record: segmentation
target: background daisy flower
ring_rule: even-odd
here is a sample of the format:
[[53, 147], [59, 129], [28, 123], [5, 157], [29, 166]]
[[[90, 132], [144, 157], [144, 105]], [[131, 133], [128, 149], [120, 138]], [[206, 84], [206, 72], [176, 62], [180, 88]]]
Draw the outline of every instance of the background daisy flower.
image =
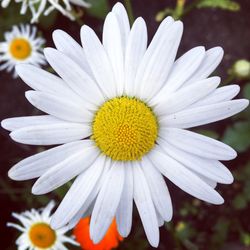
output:
[[115, 220], [112, 222], [103, 239], [98, 244], [94, 244], [91, 239], [90, 236], [89, 228], [90, 222], [90, 217], [86, 217], [86, 218], [80, 220], [74, 229], [73, 233], [76, 237], [76, 241], [80, 243], [82, 249], [85, 250], [109, 250], [117, 248], [119, 245], [120, 241], [124, 240], [123, 239], [119, 234], [117, 230], [117, 228]]
[[27, 25], [13, 26], [11, 31], [4, 33], [5, 41], [0, 43], [0, 70], [6, 70], [9, 72], [14, 69], [14, 77], [18, 77], [14, 68], [17, 64], [22, 63], [29, 63], [38, 66], [45, 65], [46, 63], [45, 57], [42, 53], [42, 48], [45, 43], [44, 39], [40, 37], [37, 37], [37, 28], [33, 26]]
[[64, 228], [57, 230], [52, 229], [50, 225], [51, 217], [51, 212], [55, 205], [54, 201], [51, 201], [46, 207], [38, 210], [33, 209], [19, 214], [15, 213], [12, 214], [13, 217], [20, 221], [21, 224], [11, 223], [7, 223], [7, 226], [15, 228], [22, 233], [16, 241], [16, 246], [17, 244], [19, 250], [27, 250], [25, 249], [34, 250], [60, 250], [65, 249], [63, 250], [69, 249], [63, 243], [69, 243], [75, 245], [79, 244], [72, 238], [65, 235], [68, 229]]
[[148, 47], [146, 22], [139, 17], [130, 28], [127, 14], [122, 4], [118, 3], [107, 16], [104, 23], [103, 38], [102, 44], [91, 27], [84, 25], [81, 30], [82, 49], [69, 35], [62, 31], [54, 31], [53, 38], [57, 49], [48, 48], [44, 50], [46, 58], [59, 77], [31, 65], [17, 65], [18, 75], [35, 91], [26, 91], [26, 97], [30, 103], [49, 115], [15, 118], [4, 120], [2, 126], [11, 131], [10, 137], [17, 142], [33, 145], [62, 145], [30, 157], [20, 162], [9, 171], [9, 176], [16, 180], [25, 180], [39, 177], [32, 189], [33, 194], [44, 194], [57, 188], [75, 177], [77, 177], [53, 216], [51, 223], [53, 228], [76, 225], [79, 220], [89, 209], [92, 213], [90, 224], [90, 236], [94, 243], [100, 243], [115, 216], [119, 234], [126, 238], [131, 230], [132, 221], [133, 199], [139, 212], [146, 235], [151, 245], [157, 247], [159, 243], [159, 227], [166, 221], [170, 221], [173, 213], [171, 198], [163, 176], [192, 196], [213, 204], [222, 204], [224, 200], [218, 192], [214, 189], [217, 183], [229, 184], [234, 180], [230, 172], [220, 161], [236, 158], [236, 152], [230, 147], [216, 140], [187, 130], [187, 129], [221, 120], [236, 114], [247, 107], [248, 99], [231, 100], [239, 93], [239, 87], [235, 85], [218, 88], [220, 77], [208, 77], [219, 64], [223, 56], [223, 51], [219, 46], [208, 50], [203, 47], [195, 47], [176, 60], [175, 59], [183, 30], [183, 23], [170, 17], [163, 20]]

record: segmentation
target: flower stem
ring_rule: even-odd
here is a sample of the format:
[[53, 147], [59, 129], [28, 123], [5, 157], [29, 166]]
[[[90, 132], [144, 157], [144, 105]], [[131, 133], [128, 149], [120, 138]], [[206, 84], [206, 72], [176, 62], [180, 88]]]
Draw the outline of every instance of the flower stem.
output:
[[131, 25], [133, 24], [134, 20], [133, 10], [132, 7], [131, 0], [124, 0], [126, 9], [127, 9], [128, 15]]

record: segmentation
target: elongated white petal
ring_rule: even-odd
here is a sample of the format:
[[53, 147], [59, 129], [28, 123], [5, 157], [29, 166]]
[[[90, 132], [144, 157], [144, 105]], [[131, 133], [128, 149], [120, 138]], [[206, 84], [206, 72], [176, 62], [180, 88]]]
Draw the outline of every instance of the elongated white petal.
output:
[[87, 74], [92, 75], [92, 73], [85, 56], [83, 48], [68, 34], [62, 30], [55, 30], [52, 35], [54, 43], [57, 49], [66, 55], [78, 64]]
[[[106, 158], [104, 167], [101, 175], [99, 179], [91, 192], [88, 197], [82, 205], [81, 207], [75, 215], [70, 220], [67, 226], [67, 227], [71, 229], [74, 228], [79, 220], [86, 215], [86, 216], [91, 215], [94, 207], [95, 201], [100, 189], [102, 186], [104, 181], [109, 173], [110, 168], [111, 166], [111, 162], [110, 158]], [[58, 223], [62, 222], [59, 216]], [[62, 211], [62, 215], [63, 217], [63, 213]], [[52, 222], [53, 224], [53, 219]], [[60, 223], [59, 226], [60, 228]]]
[[138, 67], [145, 53], [147, 46], [147, 29], [145, 21], [141, 18], [137, 18], [134, 23], [132, 27], [131, 31], [129, 35], [128, 40], [125, 57], [125, 84], [124, 88], [125, 94], [131, 96], [135, 96], [136, 94], [134, 86], [135, 80], [136, 75]]
[[30, 86], [32, 89], [40, 91], [47, 93], [59, 95], [64, 97], [73, 98], [79, 98], [67, 85], [63, 80], [55, 75], [33, 65], [25, 64], [19, 64], [16, 66], [16, 70], [18, 74], [26, 84]]
[[149, 104], [153, 106], [154, 105], [160, 101], [165, 99], [165, 98], [169, 97], [169, 95], [181, 87], [184, 82], [195, 72], [200, 65], [205, 55], [205, 51], [204, 47], [200, 46], [192, 49], [187, 52], [174, 62], [174, 64], [172, 68], [169, 76], [165, 84], [159, 93], [154, 96], [150, 101]]
[[204, 58], [200, 66], [192, 76], [193, 77], [189, 78], [185, 85], [186, 86], [193, 83], [195, 81], [204, 79], [213, 73], [213, 72], [217, 67], [220, 63], [223, 57], [224, 52], [222, 48], [220, 47], [214, 47], [214, 48], [207, 50]]
[[82, 123], [91, 122], [92, 120], [92, 113], [75, 100], [70, 100], [46, 93], [41, 92], [37, 91], [27, 91], [25, 94], [26, 97], [31, 104], [42, 111], [61, 119], [68, 121], [75, 122], [84, 122]]
[[217, 182], [206, 177], [200, 174], [196, 173], [201, 179], [213, 188], [215, 189], [217, 185]]
[[103, 32], [103, 45], [109, 58], [113, 71], [116, 83], [116, 91], [117, 95], [122, 95], [124, 88], [124, 53], [123, 49], [122, 38], [118, 20], [113, 12], [110, 12], [107, 16], [104, 23]]
[[73, 123], [61, 121], [53, 123], [42, 125], [35, 125], [22, 128], [16, 130], [10, 133], [10, 137], [15, 141], [21, 143], [32, 145], [53, 145], [66, 143], [85, 138], [91, 135], [91, 128], [89, 125], [85, 124]]
[[236, 151], [229, 146], [221, 142], [211, 138], [189, 131], [176, 128], [163, 128], [160, 132], [160, 137], [169, 143], [180, 149], [189, 153], [197, 155], [201, 157], [220, 160], [229, 160], [234, 159], [237, 155]]
[[93, 162], [96, 158], [100, 152], [94, 146], [90, 146], [84, 150], [76, 153], [70, 156], [61, 162], [57, 164], [44, 173], [41, 177], [37, 180], [32, 189], [32, 193], [38, 195], [47, 193], [59, 187], [69, 181], [89, 167]]
[[158, 222], [158, 226], [160, 227], [164, 225], [164, 220], [161, 216], [157, 210], [156, 209], [156, 213]]
[[118, 20], [121, 36], [122, 43], [123, 47], [123, 52], [125, 53], [128, 36], [129, 36], [130, 28], [129, 20], [126, 9], [124, 7], [119, 1], [118, 3], [116, 3], [112, 9], [112, 11], [116, 16], [116, 17]]
[[[92, 192], [96, 185], [103, 171], [104, 166], [106, 158], [100, 155], [98, 157], [87, 170], [79, 175], [74, 182], [65, 196], [63, 200], [52, 217], [51, 223], [52, 227], [56, 229], [61, 227], [67, 224], [78, 212], [85, 204], [86, 201]], [[81, 209], [81, 215], [76, 218], [79, 220], [84, 211]], [[87, 209], [86, 205], [84, 208]]]
[[186, 87], [182, 88], [160, 102], [154, 107], [155, 112], [159, 115], [163, 115], [172, 114], [181, 110], [184, 109], [189, 106], [193, 103], [201, 99], [206, 96], [214, 90], [216, 89], [220, 82], [220, 78], [218, 77], [213, 77], [203, 80], [199, 81]]
[[48, 115], [40, 115], [38, 116], [33, 116], [17, 117], [4, 119], [1, 123], [1, 126], [5, 129], [11, 131], [22, 128], [35, 125], [46, 125], [53, 124], [57, 122], [61, 122], [63, 121], [55, 117]]
[[201, 125], [207, 124], [227, 118], [236, 114], [240, 112], [245, 109], [249, 105], [249, 101], [245, 99], [239, 99], [237, 100], [233, 100], [199, 107], [187, 109], [174, 114], [169, 115], [164, 117], [160, 120], [160, 124], [167, 127], [188, 128], [195, 127]]
[[139, 97], [145, 99], [149, 99], [157, 93], [163, 85], [166, 80], [174, 61], [177, 51], [182, 34], [183, 30], [183, 25], [180, 21], [176, 21], [172, 26], [166, 25], [166, 28], [159, 28], [156, 34], [148, 48], [143, 58], [138, 70], [135, 82], [135, 86], [138, 92]]
[[217, 103], [222, 102], [228, 101], [232, 99], [239, 93], [240, 89], [241, 88], [237, 85], [228, 85], [230, 86], [225, 86], [218, 88], [215, 90], [210, 94], [204, 98], [196, 102], [189, 107], [196, 107], [213, 104]]
[[86, 72], [83, 71], [79, 65], [72, 60], [61, 52], [51, 48], [46, 48], [44, 51], [46, 57], [48, 61], [53, 68], [64, 80], [69, 86], [71, 88], [85, 100], [85, 107], [95, 108], [103, 102], [104, 98], [97, 85]]
[[134, 200], [140, 216], [146, 235], [149, 242], [153, 247], [158, 247], [159, 241], [159, 233], [158, 222], [156, 214], [149, 187], [143, 172], [139, 164], [135, 162], [133, 164], [134, 190]]
[[216, 181], [217, 182], [225, 184], [231, 184], [233, 181], [233, 177], [230, 171], [221, 163], [219, 161], [202, 158], [178, 149], [174, 147], [166, 142], [162, 140], [159, 140], [159, 143], [166, 153], [190, 169], [206, 177]]
[[105, 180], [98, 195], [93, 211], [91, 218], [90, 227], [90, 237], [95, 244], [99, 242], [103, 238], [111, 223], [115, 215], [117, 208], [119, 204], [124, 185], [124, 166], [122, 162], [114, 162], [109, 172], [109, 174]]
[[202, 200], [215, 204], [222, 204], [224, 201], [222, 197], [213, 189], [207, 184], [203, 181], [195, 174], [189, 170], [177, 161], [170, 157], [165, 153], [163, 151], [159, 146], [155, 146], [155, 147], [148, 155], [149, 158], [154, 165], [158, 168], [160, 172], [164, 175], [172, 182], [177, 186], [186, 192], [195, 197]]
[[141, 163], [141, 167], [145, 175], [148, 184], [150, 189], [152, 199], [155, 205], [156, 209], [159, 213], [161, 217], [165, 221], [170, 221], [172, 218], [173, 212], [171, 198], [166, 184], [161, 174], [152, 164], [146, 156], [144, 156], [143, 160]]
[[94, 31], [88, 26], [84, 25], [81, 29], [81, 39], [85, 52], [87, 60], [99, 86], [104, 93], [106, 97], [111, 98], [116, 96], [116, 87], [114, 75], [110, 61], [105, 51], [103, 46], [96, 35]]
[[89, 143], [88, 139], [83, 141], [79, 141], [65, 144], [42, 152], [31, 156], [21, 161], [15, 165], [9, 170], [8, 174], [11, 179], [18, 180], [26, 180], [35, 178], [40, 176], [53, 166], [79, 151], [84, 151]]
[[131, 164], [127, 163], [125, 163], [125, 175], [124, 186], [119, 205], [117, 209], [116, 218], [117, 227], [118, 231], [122, 237], [127, 237], [129, 234], [131, 230], [132, 224], [132, 220], [133, 200], [133, 172]]

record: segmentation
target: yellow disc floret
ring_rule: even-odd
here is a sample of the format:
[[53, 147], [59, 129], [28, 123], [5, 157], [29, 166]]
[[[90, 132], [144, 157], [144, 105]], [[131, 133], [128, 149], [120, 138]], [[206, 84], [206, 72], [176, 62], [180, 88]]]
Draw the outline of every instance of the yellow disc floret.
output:
[[32, 48], [29, 41], [27, 39], [23, 38], [16, 38], [12, 40], [9, 46], [9, 51], [13, 58], [14, 58], [18, 60], [23, 60], [27, 59], [30, 55], [32, 50]]
[[37, 223], [32, 226], [31, 227], [29, 231], [29, 236], [30, 240], [34, 246], [40, 249], [46, 249], [50, 247], [55, 243], [56, 239], [56, 235], [55, 231], [51, 228], [49, 224], [43, 223]]
[[139, 160], [154, 147], [158, 132], [158, 126], [156, 117], [150, 108], [143, 102], [137, 98], [123, 97], [116, 97], [104, 103], [97, 112], [94, 119], [92, 128], [93, 132], [92, 138], [103, 153], [114, 160], [121, 161], [130, 161]]

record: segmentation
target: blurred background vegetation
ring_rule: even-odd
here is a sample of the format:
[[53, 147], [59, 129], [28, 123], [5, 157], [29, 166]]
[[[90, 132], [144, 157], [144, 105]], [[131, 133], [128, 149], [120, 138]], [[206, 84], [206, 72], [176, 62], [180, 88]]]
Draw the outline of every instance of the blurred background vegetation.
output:
[[[174, 216], [171, 223], [166, 223], [161, 229], [161, 241], [159, 249], [188, 249], [193, 250], [200, 249], [217, 250], [250, 249], [250, 112], [249, 108], [240, 114], [217, 124], [212, 124], [195, 129], [202, 133], [225, 142], [235, 148], [239, 154], [238, 158], [226, 164], [233, 173], [235, 180], [233, 184], [229, 186], [220, 185], [216, 187], [225, 199], [225, 204], [220, 206], [210, 205], [190, 197], [167, 181], [173, 201], [174, 211]], [[207, 48], [220, 45], [225, 49], [225, 55], [222, 63], [214, 74], [221, 76], [223, 84], [236, 83], [241, 86], [240, 96], [250, 99], [250, 17], [250, 0], [177, 0], [125, 0], [124, 3], [129, 12], [131, 21], [136, 17], [141, 16], [146, 20], [149, 30], [149, 36], [152, 37], [160, 21], [167, 15], [171, 15], [176, 19], [182, 19], [185, 27], [184, 36], [179, 51], [179, 56], [191, 48], [198, 45], [203, 45]], [[6, 228], [6, 221], [12, 221], [11, 215], [12, 211], [20, 212], [32, 208], [38, 208], [53, 198], [59, 202], [68, 188], [68, 184], [48, 195], [35, 196], [30, 193], [32, 181], [18, 183], [8, 179], [7, 172], [10, 167], [21, 159], [46, 148], [18, 144], [10, 140], [7, 132], [1, 129], [0, 138], [1, 149], [0, 188], [1, 207], [0, 211], [1, 249], [11, 250], [16, 249], [14, 242], [17, 237], [17, 232], [12, 229]], [[37, 25], [41, 33], [47, 41], [46, 46], [53, 46], [51, 35], [52, 31], [59, 28], [65, 30], [79, 42], [79, 28], [84, 22], [94, 28], [100, 36], [101, 34], [103, 19], [110, 8], [116, 1], [100, 0], [88, 0], [92, 5], [90, 9], [74, 8], [74, 14], [77, 20], [73, 22], [54, 10], [48, 17], [42, 17]], [[12, 79], [11, 75], [0, 71], [1, 92], [0, 97], [0, 110], [1, 120], [7, 117], [39, 114], [37, 110], [33, 109], [24, 98], [24, 92], [29, 88], [19, 79]], [[30, 18], [29, 14], [19, 15], [20, 5], [12, 1], [7, 9], [0, 8], [0, 40], [3, 40], [3, 33], [11, 29], [12, 25], [29, 22]], [[119, 249], [143, 250], [150, 248], [144, 233], [135, 208], [132, 234], [120, 244]]]

